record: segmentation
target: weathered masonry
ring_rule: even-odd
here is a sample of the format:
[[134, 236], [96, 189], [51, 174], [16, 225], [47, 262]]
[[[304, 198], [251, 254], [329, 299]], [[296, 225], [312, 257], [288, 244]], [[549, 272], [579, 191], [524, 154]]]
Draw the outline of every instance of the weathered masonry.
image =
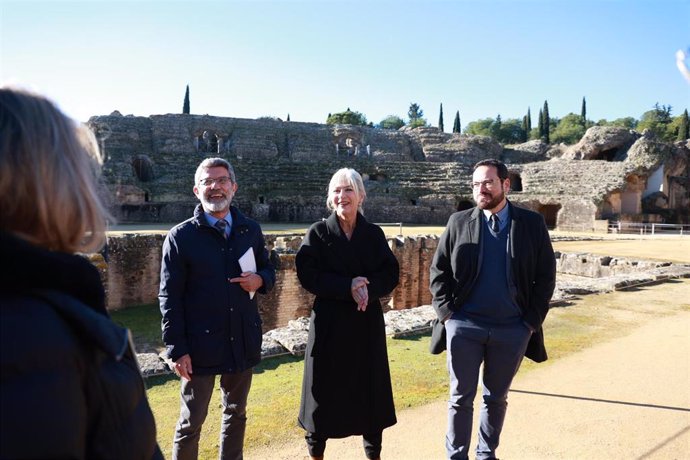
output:
[[470, 184], [472, 164], [489, 157], [501, 159], [510, 167], [512, 190], [510, 197], [516, 204], [541, 212], [550, 228], [588, 230], [605, 227], [609, 220], [690, 223], [690, 142], [664, 143], [624, 128], [591, 127], [576, 146], [548, 145], [538, 140], [506, 147], [487, 137], [443, 133], [434, 128], [401, 129], [397, 131], [342, 125], [291, 122], [269, 119], [258, 120], [192, 115], [123, 116], [116, 112], [108, 116], [97, 116], [88, 121], [106, 155], [104, 175], [114, 212], [122, 223], [177, 222], [189, 218], [196, 200], [191, 191], [195, 167], [206, 156], [221, 156], [231, 161], [237, 172], [239, 189], [234, 201], [246, 214], [260, 221], [291, 222], [312, 222], [326, 215], [325, 197], [328, 180], [335, 170], [348, 165], [362, 173], [367, 191], [366, 213], [370, 221], [444, 224], [452, 212], [473, 206]]

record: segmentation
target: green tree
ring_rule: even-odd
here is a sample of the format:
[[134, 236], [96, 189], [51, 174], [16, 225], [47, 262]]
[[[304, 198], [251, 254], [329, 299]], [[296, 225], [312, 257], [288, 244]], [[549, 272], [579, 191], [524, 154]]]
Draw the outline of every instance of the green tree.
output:
[[190, 108], [189, 89], [189, 85], [187, 85], [186, 88], [185, 97], [184, 95], [183, 109], [182, 113], [185, 114], [190, 114]]
[[525, 136], [525, 133], [520, 120], [516, 119], [508, 119], [503, 121], [499, 114], [496, 119], [489, 118], [483, 119], [468, 123], [465, 129], [465, 134], [488, 136], [504, 144], [513, 144], [522, 142]]
[[486, 118], [471, 122], [467, 124], [464, 130], [465, 134], [474, 135], [479, 135], [492, 137], [492, 127], [495, 121], [491, 118]]
[[677, 137], [676, 139], [679, 141], [682, 141], [690, 138], [690, 121], [688, 117], [688, 112], [686, 108], [683, 114], [680, 119]]
[[417, 103], [411, 103], [408, 110], [408, 117], [411, 121], [412, 120], [424, 117], [423, 116], [423, 111]]
[[443, 110], [442, 104], [441, 102], [440, 107], [439, 118], [438, 127], [438, 128], [440, 132], [444, 132]]
[[671, 125], [672, 121], [673, 121], [671, 116], [672, 106], [659, 105], [657, 102], [653, 109], [646, 112], [641, 116], [638, 124], [636, 130], [640, 132], [647, 130], [651, 131], [658, 139], [665, 141], [670, 141], [674, 140], [677, 134]]
[[538, 122], [538, 128], [537, 134], [538, 132], [537, 138], [541, 139], [544, 136], [543, 109], [539, 109]]
[[412, 128], [427, 126], [427, 121], [423, 117], [423, 111], [417, 103], [411, 103], [408, 111], [408, 115], [409, 119], [408, 126]]
[[548, 103], [545, 99], [542, 115], [543, 117], [542, 127], [543, 125], [543, 132], [542, 136], [546, 143], [550, 143], [550, 121]]
[[553, 143], [563, 143], [571, 145], [576, 143], [581, 139], [585, 132], [586, 128], [581, 115], [577, 115], [573, 113], [570, 113], [558, 121], [554, 128], [550, 137]]
[[587, 120], [586, 115], [586, 101], [584, 96], [583, 95], [581, 110], [581, 117], [583, 124], [586, 124]]
[[405, 125], [404, 119], [394, 115], [390, 115], [385, 118], [379, 123], [379, 127], [383, 129], [390, 129], [397, 130]]
[[461, 125], [460, 120], [459, 111], [460, 110], [456, 111], [456, 115], [454, 120], [453, 129], [452, 133], [461, 133]]
[[287, 116], [287, 120], [288, 122], [292, 120], [290, 120], [290, 115], [288, 112]]
[[497, 134], [494, 138], [499, 142], [506, 144], [514, 144], [524, 142], [527, 136], [527, 134], [522, 124], [521, 120], [515, 119], [507, 119], [505, 120], [501, 120], [500, 126], [496, 131]]
[[355, 111], [351, 111], [349, 107], [347, 110], [343, 112], [335, 113], [327, 117], [326, 123], [330, 125], [335, 124], [346, 124], [363, 126], [367, 126], [368, 122], [366, 118], [362, 113]]

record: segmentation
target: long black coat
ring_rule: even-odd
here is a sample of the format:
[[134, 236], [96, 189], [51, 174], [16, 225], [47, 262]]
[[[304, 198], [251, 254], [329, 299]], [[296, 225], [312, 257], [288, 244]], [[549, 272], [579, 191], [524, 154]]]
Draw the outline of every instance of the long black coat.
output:
[[[338, 223], [336, 215], [332, 214], [327, 220], [313, 224], [307, 233], [296, 257], [297, 273], [302, 286], [316, 296], [313, 307], [306, 354], [299, 422], [304, 429], [323, 437], [334, 438], [378, 432], [396, 423], [386, 345], [384, 320], [379, 298], [391, 292], [399, 281], [399, 266], [387, 243], [384, 233], [378, 226], [369, 223], [359, 214], [351, 240], [347, 240]], [[358, 276], [368, 277], [369, 303], [365, 312], [357, 311], [357, 305], [351, 295], [351, 280]]]

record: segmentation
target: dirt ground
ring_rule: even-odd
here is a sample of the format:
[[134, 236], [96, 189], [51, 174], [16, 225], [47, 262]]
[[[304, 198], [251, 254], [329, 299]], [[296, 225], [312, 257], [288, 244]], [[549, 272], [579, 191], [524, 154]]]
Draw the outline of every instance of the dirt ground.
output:
[[[670, 311], [657, 311], [641, 305], [606, 313], [625, 321], [625, 334], [594, 344], [584, 350], [517, 375], [510, 394], [508, 414], [497, 454], [502, 459], [540, 460], [553, 459], [690, 459], [690, 281], [661, 285], [678, 299], [678, 305]], [[384, 432], [383, 459], [410, 460], [443, 459], [446, 422], [446, 401], [439, 401], [420, 407], [398, 412], [398, 423]], [[283, 445], [276, 445], [247, 452], [246, 460], [288, 460], [308, 458], [303, 440], [297, 439]], [[329, 440], [325, 458], [336, 460], [364, 459], [360, 437], [353, 437], [341, 440]], [[638, 294], [631, 292], [629, 296], [632, 304]]]

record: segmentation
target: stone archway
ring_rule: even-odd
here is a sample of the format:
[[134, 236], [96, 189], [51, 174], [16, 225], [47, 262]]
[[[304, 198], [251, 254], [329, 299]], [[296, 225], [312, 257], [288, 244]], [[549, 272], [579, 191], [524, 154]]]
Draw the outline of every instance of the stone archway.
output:
[[509, 172], [510, 186], [511, 191], [517, 192], [521, 192], [523, 189], [522, 184], [522, 180], [520, 174], [515, 172]]
[[470, 209], [474, 207], [474, 203], [472, 201], [468, 200], [461, 200], [457, 202], [456, 207], [456, 211], [460, 211], [468, 209]]
[[548, 204], [546, 205], [539, 205], [538, 211], [544, 218], [547, 228], [551, 230], [557, 228], [557, 221], [558, 213], [561, 208], [561, 204]]
[[155, 179], [155, 177], [152, 160], [146, 155], [139, 155], [132, 160], [132, 165], [134, 172], [135, 176], [142, 182], [147, 182], [151, 181]]

